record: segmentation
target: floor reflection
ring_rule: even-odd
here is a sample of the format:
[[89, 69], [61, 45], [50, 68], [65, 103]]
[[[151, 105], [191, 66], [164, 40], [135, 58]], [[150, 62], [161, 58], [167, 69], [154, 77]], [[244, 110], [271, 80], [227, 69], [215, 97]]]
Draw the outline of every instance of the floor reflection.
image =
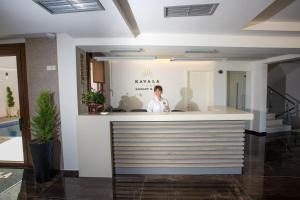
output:
[[[25, 170], [23, 176], [22, 182], [19, 186], [21, 191], [18, 195], [18, 199], [95, 199], [99, 200], [104, 199], [114, 199], [118, 200], [125, 199], [213, 199], [244, 200], [253, 199], [257, 200], [270, 199], [274, 200], [279, 199], [300, 199], [300, 143], [299, 136], [294, 133], [284, 133], [266, 137], [259, 137], [251, 135], [246, 135], [245, 160], [243, 171], [243, 175], [205, 175], [191, 176], [187, 175], [167, 176], [119, 175], [113, 179], [105, 178], [75, 178], [58, 175], [51, 181], [44, 184], [39, 184], [34, 181], [32, 170]], [[13, 197], [8, 194], [5, 199]], [[9, 192], [12, 194], [14, 188]]]
[[287, 134], [276, 135], [267, 138], [266, 146], [265, 169], [264, 176], [287, 176], [300, 177], [300, 134], [291, 132]]
[[239, 181], [239, 176], [223, 175], [217, 176], [213, 176], [205, 175], [203, 176], [122, 176], [116, 177], [115, 184], [115, 191], [114, 195], [115, 199], [119, 200], [124, 199], [229, 199], [227, 200], [236, 199], [250, 199], [244, 191]]

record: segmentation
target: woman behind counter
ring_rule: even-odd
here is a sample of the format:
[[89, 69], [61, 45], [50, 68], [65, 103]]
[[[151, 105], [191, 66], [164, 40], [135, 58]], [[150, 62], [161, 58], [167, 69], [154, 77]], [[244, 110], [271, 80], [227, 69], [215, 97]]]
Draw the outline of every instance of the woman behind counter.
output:
[[149, 101], [147, 111], [150, 112], [169, 112], [170, 110], [169, 104], [167, 99], [166, 99], [161, 96], [163, 91], [162, 87], [160, 85], [156, 85], [154, 88], [154, 99], [150, 100], [150, 103]]

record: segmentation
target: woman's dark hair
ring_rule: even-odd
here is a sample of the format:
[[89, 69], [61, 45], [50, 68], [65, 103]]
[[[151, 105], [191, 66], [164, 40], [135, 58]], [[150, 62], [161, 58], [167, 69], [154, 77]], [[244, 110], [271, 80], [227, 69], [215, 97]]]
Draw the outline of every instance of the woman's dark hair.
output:
[[154, 87], [154, 91], [159, 90], [162, 92], [163, 90], [161, 86], [159, 85], [157, 85]]

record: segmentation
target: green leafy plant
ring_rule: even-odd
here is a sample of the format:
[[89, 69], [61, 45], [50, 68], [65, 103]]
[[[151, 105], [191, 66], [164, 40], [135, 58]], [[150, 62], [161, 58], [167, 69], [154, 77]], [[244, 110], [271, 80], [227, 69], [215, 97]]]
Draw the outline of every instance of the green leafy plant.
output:
[[85, 94], [84, 93], [82, 99], [84, 103], [88, 104], [89, 103], [104, 104], [105, 102], [105, 98], [103, 94], [104, 90], [101, 90], [97, 91], [93, 89], [92, 89], [89, 91]]
[[12, 89], [11, 91], [10, 87], [6, 87], [6, 91], [7, 95], [6, 94], [7, 100], [7, 106], [10, 107], [14, 107], [15, 103], [14, 101]]
[[54, 138], [57, 134], [59, 130], [59, 116], [57, 112], [56, 107], [53, 103], [51, 96], [51, 93], [48, 91], [42, 91], [39, 96], [37, 100], [37, 108], [35, 116], [32, 117], [31, 122], [31, 130], [32, 134], [36, 139], [38, 143], [45, 143], [49, 141]]

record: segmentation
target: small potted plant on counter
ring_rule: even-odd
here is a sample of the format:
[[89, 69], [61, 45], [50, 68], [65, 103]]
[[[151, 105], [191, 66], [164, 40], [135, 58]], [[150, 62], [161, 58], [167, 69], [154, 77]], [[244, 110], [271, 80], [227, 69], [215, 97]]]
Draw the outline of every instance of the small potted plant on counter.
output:
[[37, 182], [45, 182], [50, 180], [52, 176], [53, 172], [53, 153], [54, 139], [58, 136], [59, 126], [60, 122], [58, 113], [52, 99], [52, 94], [48, 91], [42, 91], [39, 96], [37, 100], [37, 107], [35, 116], [32, 117], [31, 122], [31, 132], [34, 138], [29, 144], [35, 173]]
[[85, 94], [83, 94], [82, 100], [88, 107], [88, 112], [91, 113], [98, 113], [104, 110], [104, 108], [105, 98], [103, 94], [104, 90], [103, 89], [101, 90], [96, 91], [95, 89], [92, 89]]

